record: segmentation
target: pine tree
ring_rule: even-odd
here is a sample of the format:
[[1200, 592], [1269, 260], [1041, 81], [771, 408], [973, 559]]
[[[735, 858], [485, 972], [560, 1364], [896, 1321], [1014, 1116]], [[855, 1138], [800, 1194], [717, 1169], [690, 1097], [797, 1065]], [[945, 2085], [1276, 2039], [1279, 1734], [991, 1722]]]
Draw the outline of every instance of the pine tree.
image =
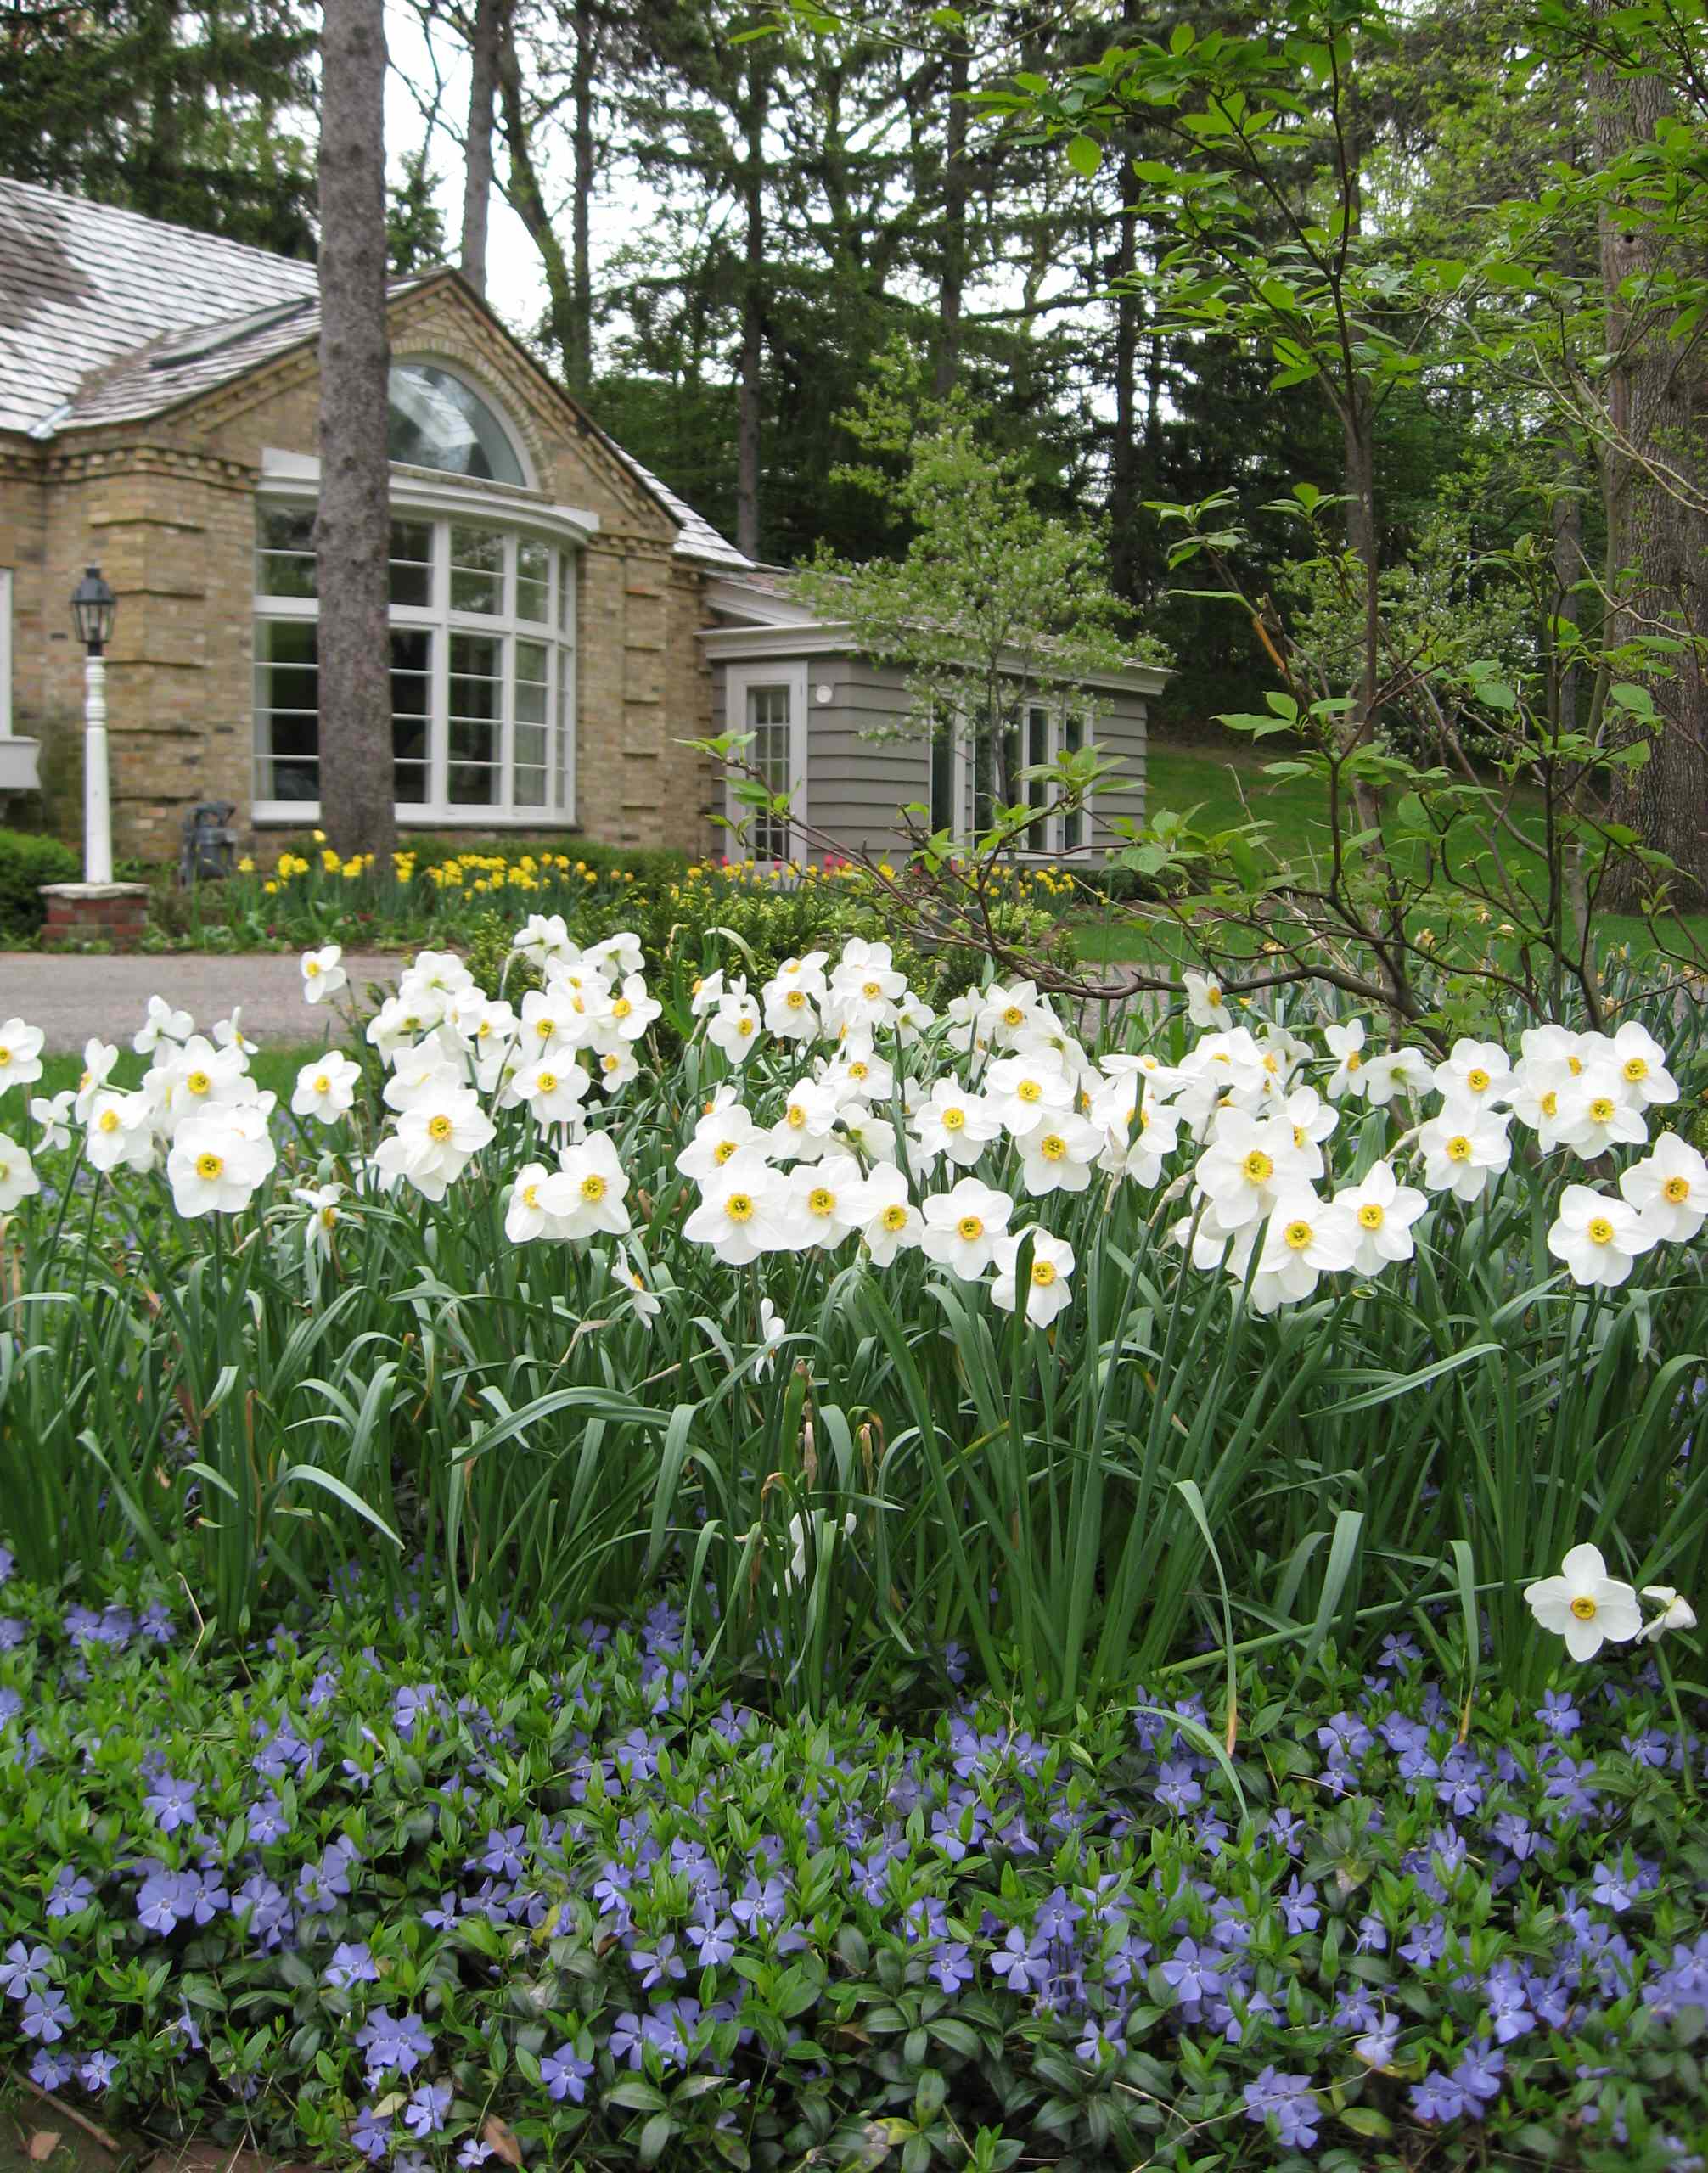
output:
[[383, 100], [386, 65], [383, 0], [324, 0], [318, 196], [321, 226], [320, 443], [321, 484], [316, 526], [319, 597], [319, 747], [322, 825], [343, 855], [373, 852], [386, 865], [396, 841], [390, 672], [387, 273]]
[[145, 214], [298, 256], [312, 257], [315, 248], [313, 158], [310, 146], [293, 124], [312, 102], [314, 34], [298, 0], [213, 0], [191, 8], [184, 0], [92, 0], [76, 9], [20, 6], [0, 10], [0, 169], [15, 177], [61, 188]]

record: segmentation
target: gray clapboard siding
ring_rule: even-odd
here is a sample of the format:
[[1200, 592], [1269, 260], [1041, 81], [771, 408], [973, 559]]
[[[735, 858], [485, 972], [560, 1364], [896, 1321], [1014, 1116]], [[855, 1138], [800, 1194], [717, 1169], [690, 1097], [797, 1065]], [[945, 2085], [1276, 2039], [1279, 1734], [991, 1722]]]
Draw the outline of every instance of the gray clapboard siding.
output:
[[[898, 810], [910, 803], [930, 804], [930, 746], [915, 719], [903, 669], [816, 645], [806, 656], [807, 816], [813, 830], [828, 835], [850, 854], [895, 855], [907, 849]], [[1091, 736], [1120, 769], [1117, 782], [1094, 800], [1089, 827], [1089, 851], [1073, 857], [1098, 862], [1122, 842], [1106, 828], [1110, 818], [1143, 819], [1148, 698], [1135, 688], [1104, 687], [1092, 697]], [[744, 729], [744, 719], [728, 715], [728, 668], [721, 659], [714, 664], [712, 731]], [[962, 822], [970, 823], [971, 764], [964, 772]], [[780, 641], [767, 648], [766, 660], [786, 670], [787, 650]], [[821, 704], [817, 692], [828, 687], [831, 699]]]
[[[903, 806], [928, 800], [930, 781], [929, 743], [909, 722], [913, 711], [902, 670], [841, 655], [814, 658], [809, 676], [808, 783], [812, 826], [833, 835], [851, 851], [891, 852], [904, 850], [907, 839], [897, 812]], [[832, 688], [832, 702], [821, 706], [813, 690], [825, 683]]]

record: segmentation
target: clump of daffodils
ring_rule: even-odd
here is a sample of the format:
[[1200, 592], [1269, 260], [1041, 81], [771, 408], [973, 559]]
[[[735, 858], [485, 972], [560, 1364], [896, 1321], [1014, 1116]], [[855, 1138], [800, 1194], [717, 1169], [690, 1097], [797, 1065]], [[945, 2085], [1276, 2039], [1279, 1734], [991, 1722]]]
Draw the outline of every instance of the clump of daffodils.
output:
[[[1559, 1172], [1548, 1249], [1577, 1287], [1615, 1289], [1652, 1249], [1696, 1239], [1708, 1215], [1708, 1164], [1683, 1137], [1650, 1128], [1678, 1093], [1663, 1049], [1639, 1021], [1605, 1034], [1547, 1025], [1524, 1032], [1517, 1049], [1466, 1037], [1443, 1055], [1378, 1046], [1364, 1020], [1337, 1019], [1311, 1032], [1236, 1017], [1213, 978], [1188, 974], [1184, 1005], [1196, 1037], [1170, 1060], [1144, 1047], [1093, 1057], [1031, 982], [995, 982], [956, 998], [938, 1020], [880, 942], [856, 940], [788, 960], [761, 985], [719, 969], [696, 985], [690, 1008], [711, 1091], [669, 1145], [669, 1159], [688, 1190], [676, 1231], [733, 1269], [781, 1254], [861, 1258], [881, 1272], [907, 1256], [1047, 1330], [1073, 1306], [1077, 1263], [1065, 1219], [1130, 1187], [1159, 1198], [1144, 1213], [1198, 1272], [1228, 1277], [1258, 1315], [1404, 1267], [1441, 1216], [1477, 1213], [1526, 1165]], [[346, 1156], [337, 1217], [398, 1188], [443, 1202], [475, 1168], [503, 1188], [507, 1237], [516, 1244], [632, 1241], [631, 1182], [609, 1125], [663, 1008], [649, 990], [640, 943], [626, 931], [582, 948], [560, 915], [532, 914], [513, 942], [542, 982], [515, 1004], [480, 987], [457, 955], [422, 951], [365, 1030], [384, 1075], [381, 1136]], [[149, 1062], [139, 1083], [120, 1083], [116, 1047], [92, 1039], [76, 1091], [30, 1103], [38, 1153], [75, 1149], [98, 1172], [164, 1173], [181, 1215], [242, 1213], [275, 1168], [272, 1098], [256, 1087], [239, 1019], [201, 1036], [188, 1015], [155, 997], [131, 1047]], [[362, 1123], [360, 1064], [331, 1047], [299, 1070], [289, 1112], [334, 1150]], [[0, 1095], [41, 1077], [41, 1034], [15, 1019], [0, 1025]], [[0, 1137], [0, 1212], [37, 1189], [31, 1148]], [[318, 1007], [348, 985], [338, 949], [303, 954], [304, 998]], [[618, 1279], [644, 1319], [651, 1289], [631, 1266]], [[1379, 1116], [1344, 1148], [1347, 1112], [1362, 1106]]]

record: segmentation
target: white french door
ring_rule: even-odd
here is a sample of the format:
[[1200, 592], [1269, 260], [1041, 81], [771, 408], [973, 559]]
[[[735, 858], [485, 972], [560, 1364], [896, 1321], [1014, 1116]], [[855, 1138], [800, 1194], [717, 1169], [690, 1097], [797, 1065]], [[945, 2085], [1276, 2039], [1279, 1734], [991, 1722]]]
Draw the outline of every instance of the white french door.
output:
[[729, 795], [725, 812], [744, 829], [746, 855], [762, 865], [780, 865], [804, 857], [806, 848], [799, 828], [807, 819], [807, 671], [802, 665], [729, 667], [727, 683], [727, 729], [750, 735], [744, 756], [773, 795], [788, 795], [790, 812], [755, 811]]

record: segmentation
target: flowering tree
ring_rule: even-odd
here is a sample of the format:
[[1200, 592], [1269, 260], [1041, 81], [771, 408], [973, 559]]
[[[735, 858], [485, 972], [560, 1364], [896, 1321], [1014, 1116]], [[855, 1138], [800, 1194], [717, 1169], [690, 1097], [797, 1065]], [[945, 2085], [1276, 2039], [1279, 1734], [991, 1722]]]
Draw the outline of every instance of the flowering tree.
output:
[[1020, 800], [1024, 717], [1029, 705], [1070, 698], [1087, 710], [1086, 677], [1140, 660], [1161, 660], [1160, 645], [1126, 629], [1125, 610], [1108, 585], [1103, 537], [1094, 527], [1049, 515], [1036, 506], [1027, 458], [990, 442], [990, 413], [963, 392], [924, 398], [916, 394], [917, 362], [904, 345], [885, 353], [858, 407], [840, 418], [868, 456], [837, 475], [873, 492], [910, 534], [902, 558], [852, 563], [824, 551], [798, 581], [802, 598], [823, 618], [848, 626], [853, 647], [878, 661], [905, 666], [912, 707], [906, 730], [968, 745], [973, 755], [981, 829], [1001, 806]]

